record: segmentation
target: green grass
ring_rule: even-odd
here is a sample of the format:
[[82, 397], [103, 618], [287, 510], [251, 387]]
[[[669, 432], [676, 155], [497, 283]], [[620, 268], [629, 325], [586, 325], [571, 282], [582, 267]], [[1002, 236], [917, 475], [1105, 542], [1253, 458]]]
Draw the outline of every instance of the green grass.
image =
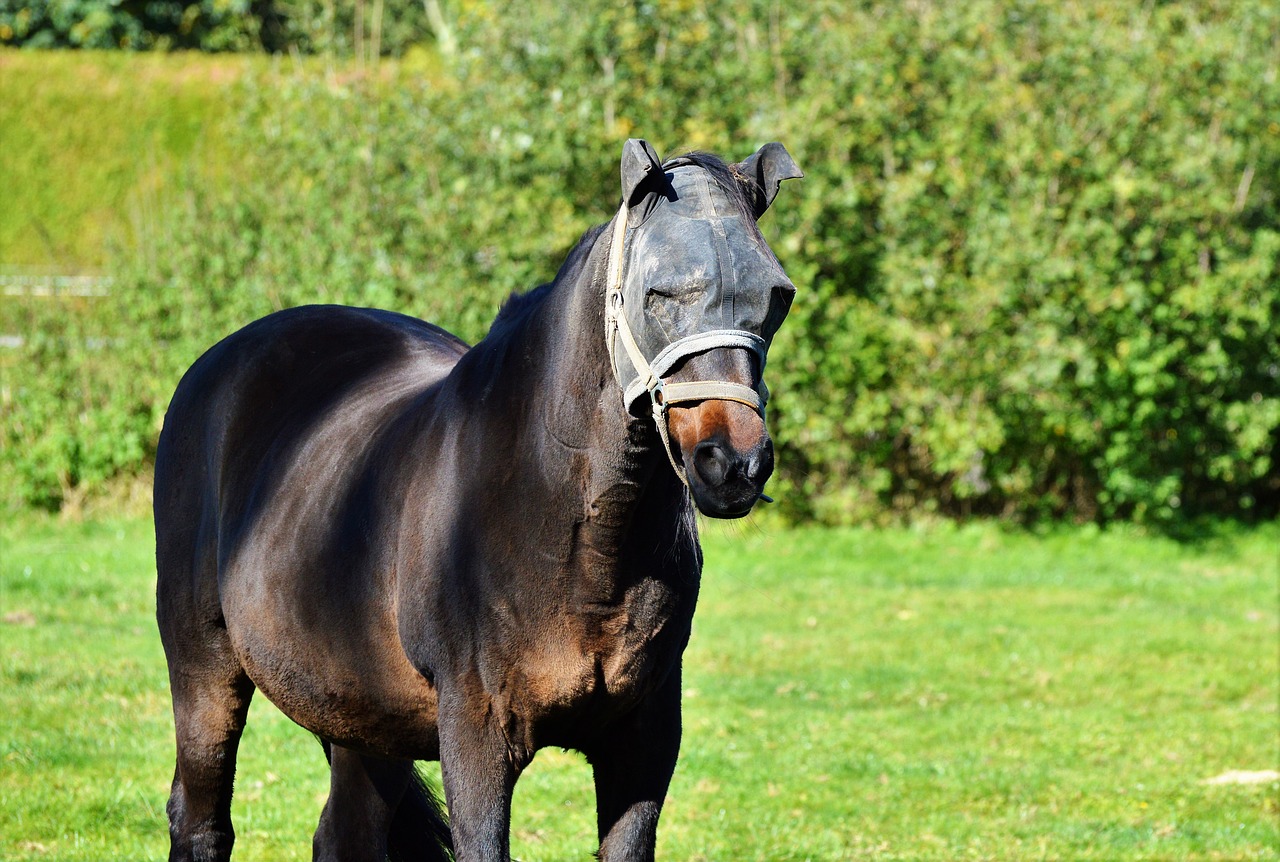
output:
[[[1280, 769], [1280, 562], [1280, 528], [1232, 529], [1193, 545], [1118, 530], [1062, 529], [1038, 537], [985, 525], [889, 531], [783, 530], [764, 523], [708, 531], [704, 592], [686, 665], [685, 743], [661, 828], [660, 855], [670, 860], [1021, 859], [1274, 859], [1280, 856], [1280, 783], [1210, 786], [1204, 780], [1229, 770]], [[163, 810], [173, 761], [163, 657], [152, 624], [153, 574], [149, 525], [141, 521], [66, 524], [23, 517], [3, 530], [0, 596], [0, 859], [161, 859], [167, 850]], [[305, 859], [327, 786], [323, 758], [315, 741], [258, 698], [242, 748], [235, 812], [240, 860]], [[519, 785], [514, 816], [515, 855], [524, 860], [589, 860], [594, 830], [589, 771], [577, 755], [544, 750]]]

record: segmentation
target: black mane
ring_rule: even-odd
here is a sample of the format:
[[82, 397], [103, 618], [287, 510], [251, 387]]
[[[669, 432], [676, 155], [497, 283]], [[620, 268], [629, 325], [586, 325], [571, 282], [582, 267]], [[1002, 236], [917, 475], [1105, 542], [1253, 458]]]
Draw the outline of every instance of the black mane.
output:
[[588, 228], [569, 252], [552, 282], [545, 283], [524, 293], [513, 291], [503, 303], [485, 339], [498, 338], [519, 328], [524, 322], [544, 301], [555, 285], [576, 279], [585, 265], [593, 245], [606, 226], [602, 224]]
[[[502, 304], [485, 340], [500, 338], [520, 328], [527, 319], [544, 301], [555, 285], [574, 280], [578, 277], [596, 241], [608, 223], [589, 228], [580, 238], [568, 254], [553, 281], [524, 292], [513, 291]], [[755, 188], [755, 182], [738, 173], [716, 155], [701, 151], [692, 151], [664, 160], [662, 167], [666, 169], [680, 165], [693, 165], [706, 171], [739, 211], [747, 225], [755, 225], [754, 207], [750, 196]]]

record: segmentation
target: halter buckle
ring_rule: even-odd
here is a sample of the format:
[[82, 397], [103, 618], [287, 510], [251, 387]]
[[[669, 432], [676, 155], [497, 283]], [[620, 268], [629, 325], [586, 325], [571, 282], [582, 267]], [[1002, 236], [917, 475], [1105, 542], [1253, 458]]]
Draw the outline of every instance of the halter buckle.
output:
[[653, 414], [658, 417], [664, 416], [668, 406], [665, 395], [665, 380], [661, 378], [655, 378], [654, 382], [648, 389], [653, 406]]

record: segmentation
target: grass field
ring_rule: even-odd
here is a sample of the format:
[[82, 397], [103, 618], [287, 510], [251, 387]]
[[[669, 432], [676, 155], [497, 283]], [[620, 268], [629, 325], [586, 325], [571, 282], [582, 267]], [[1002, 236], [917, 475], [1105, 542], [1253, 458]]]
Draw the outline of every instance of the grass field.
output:
[[[982, 525], [887, 531], [782, 530], [765, 523], [708, 531], [704, 592], [686, 665], [685, 744], [661, 828], [660, 855], [669, 860], [1022, 859], [1274, 859], [1280, 856], [1280, 782], [1206, 784], [1228, 770], [1280, 769], [1280, 562], [1280, 528], [1225, 532], [1191, 545], [1116, 530], [1064, 529], [1037, 536]], [[70, 523], [24, 518], [4, 527], [0, 586], [0, 859], [153, 860], [167, 853], [163, 807], [172, 766], [171, 726], [162, 655], [153, 624], [151, 539], [146, 521]], [[258, 698], [242, 748], [235, 814], [241, 860], [304, 860], [327, 786], [320, 746]], [[525, 860], [588, 860], [594, 847], [590, 773], [577, 755], [544, 750], [518, 788], [513, 827], [516, 857]]]

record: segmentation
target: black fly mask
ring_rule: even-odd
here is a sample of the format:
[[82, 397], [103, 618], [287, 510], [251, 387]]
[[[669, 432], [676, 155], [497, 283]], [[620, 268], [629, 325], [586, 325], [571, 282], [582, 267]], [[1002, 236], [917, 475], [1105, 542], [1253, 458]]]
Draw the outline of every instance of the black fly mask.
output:
[[[613, 367], [628, 412], [639, 417], [651, 412], [678, 475], [685, 481], [684, 471], [671, 454], [665, 412], [670, 404], [718, 399], [745, 403], [763, 415], [767, 392], [763, 376], [768, 348], [790, 307], [795, 289], [755, 225], [775, 196], [781, 180], [803, 176], [781, 144], [769, 144], [742, 163], [729, 167], [726, 180], [739, 186], [733, 190], [695, 158], [682, 157], [660, 164], [649, 143], [632, 139], [623, 154], [623, 204], [614, 222], [606, 298], [606, 335]], [[755, 356], [756, 386], [723, 381], [668, 383], [664, 378], [691, 356], [722, 348], [742, 348]]]

